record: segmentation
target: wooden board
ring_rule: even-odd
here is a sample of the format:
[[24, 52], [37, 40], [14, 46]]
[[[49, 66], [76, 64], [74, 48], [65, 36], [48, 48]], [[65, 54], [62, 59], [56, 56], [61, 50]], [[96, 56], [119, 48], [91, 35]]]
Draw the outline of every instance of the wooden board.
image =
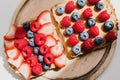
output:
[[[109, 46], [103, 49], [97, 50], [91, 53], [90, 53], [87, 55], [77, 58], [74, 59], [69, 61], [68, 65], [64, 68], [58, 71], [54, 71], [52, 70], [48, 71], [45, 75], [40, 76], [34, 79], [31, 80], [45, 80], [54, 79], [61, 80], [63, 79], [68, 80], [72, 79], [79, 80], [93, 80], [95, 79], [103, 72], [110, 62], [114, 53], [116, 46], [116, 40], [114, 43], [110, 44], [109, 45]], [[28, 20], [35, 19], [41, 11], [45, 9], [49, 9], [51, 7], [55, 4], [59, 2], [62, 2], [66, 0], [49, 0], [51, 1], [47, 0], [23, 0], [19, 6], [16, 10], [14, 15], [13, 16], [11, 23], [11, 25], [13, 24], [20, 25], [24, 23], [22, 22], [30, 21]]]

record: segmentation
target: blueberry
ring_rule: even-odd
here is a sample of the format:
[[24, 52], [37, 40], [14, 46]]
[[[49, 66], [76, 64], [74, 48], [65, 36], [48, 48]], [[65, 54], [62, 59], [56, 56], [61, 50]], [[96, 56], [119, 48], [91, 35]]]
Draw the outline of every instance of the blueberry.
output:
[[72, 27], [68, 27], [68, 29], [67, 27], [65, 31], [68, 36], [72, 35], [74, 32], [73, 28]]
[[35, 38], [31, 38], [30, 40], [29, 38], [28, 44], [33, 47], [35, 46], [34, 39]]
[[97, 37], [96, 39], [95, 37], [94, 43], [97, 45], [99, 45], [103, 43], [103, 39], [101, 37]]
[[40, 55], [38, 55], [38, 60], [39, 62], [43, 62], [44, 60], [44, 56]]
[[24, 24], [23, 22], [23, 27], [26, 31], [29, 30], [30, 26], [30, 22], [25, 22]]
[[34, 54], [38, 55], [39, 53], [39, 47], [35, 47], [33, 48]]
[[80, 54], [81, 50], [80, 46], [78, 45], [74, 46], [73, 45], [72, 52], [76, 55]]
[[62, 6], [58, 6], [56, 10], [57, 14], [61, 15], [65, 12], [65, 8]]
[[104, 4], [102, 2], [98, 2], [95, 6], [97, 10], [102, 10], [104, 8]]
[[84, 32], [80, 33], [80, 39], [84, 41], [88, 39], [89, 38], [89, 34], [87, 32]]
[[91, 18], [89, 18], [86, 23], [87, 23], [87, 26], [91, 27], [95, 25], [96, 23], [95, 19]]
[[80, 14], [77, 12], [73, 12], [72, 17], [73, 20], [76, 21], [80, 19]]
[[78, 7], [84, 7], [86, 3], [86, 0], [77, 0], [77, 3]]
[[27, 33], [27, 38], [33, 38], [35, 34], [35, 33], [30, 30], [28, 30]]
[[44, 63], [43, 64], [43, 70], [45, 70], [45, 71], [50, 69], [50, 65], [48, 65]]
[[111, 21], [106, 21], [104, 24], [104, 29], [107, 31], [109, 31], [113, 29], [114, 25], [115, 24]]

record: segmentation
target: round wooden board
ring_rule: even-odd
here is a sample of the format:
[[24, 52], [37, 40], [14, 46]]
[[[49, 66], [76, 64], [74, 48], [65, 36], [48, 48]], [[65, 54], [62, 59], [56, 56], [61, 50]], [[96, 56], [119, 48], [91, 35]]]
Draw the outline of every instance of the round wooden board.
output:
[[[72, 79], [79, 80], [93, 80], [95, 79], [103, 72], [110, 62], [114, 53], [116, 46], [116, 41], [114, 42], [107, 47], [106, 48], [94, 51], [91, 53], [90, 53], [87, 55], [77, 58], [74, 59], [69, 61], [68, 65], [64, 68], [58, 71], [48, 71], [46, 74], [33, 79], [31, 80], [47, 80], [52, 79], [63, 80], [61, 79], [68, 80]], [[24, 22], [31, 20], [36, 18], [41, 11], [46, 9], [50, 9], [54, 4], [65, 1], [66, 0], [49, 0], [51, 1], [47, 0], [23, 0], [19, 6], [16, 10], [13, 16], [12, 20], [11, 25], [13, 24], [20, 25]]]

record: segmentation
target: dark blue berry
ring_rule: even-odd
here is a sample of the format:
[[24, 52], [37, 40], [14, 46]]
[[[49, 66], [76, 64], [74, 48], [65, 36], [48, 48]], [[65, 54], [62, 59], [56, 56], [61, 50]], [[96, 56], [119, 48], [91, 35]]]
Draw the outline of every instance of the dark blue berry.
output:
[[80, 14], [77, 12], [73, 12], [72, 17], [73, 20], [76, 21], [80, 19]]
[[86, 23], [87, 23], [87, 26], [91, 27], [95, 25], [96, 23], [95, 19], [91, 18], [89, 19], [88, 19]]
[[44, 63], [43, 64], [43, 70], [45, 70], [45, 71], [50, 69], [50, 65], [48, 65]]
[[27, 33], [27, 38], [33, 38], [35, 34], [35, 33], [30, 30], [28, 30]]
[[106, 21], [104, 24], [104, 29], [107, 31], [109, 31], [113, 29], [114, 25], [115, 24], [111, 21]]
[[35, 38], [31, 38], [30, 40], [29, 38], [28, 44], [33, 47], [35, 46], [34, 39]]
[[96, 37], [94, 41], [95, 45], [99, 45], [103, 43], [103, 39], [101, 37], [97, 37], [97, 39]]
[[38, 55], [38, 61], [42, 63], [44, 60], [44, 56], [40, 55]]
[[98, 2], [95, 6], [97, 10], [102, 10], [104, 8], [104, 4], [102, 2]]
[[68, 27], [68, 29], [67, 27], [65, 31], [66, 35], [68, 35], [69, 36], [73, 34], [74, 32], [74, 31], [72, 27]]
[[61, 15], [65, 12], [65, 8], [62, 6], [58, 6], [56, 10], [57, 14]]
[[80, 39], [84, 41], [88, 39], [89, 38], [89, 34], [87, 32], [84, 32], [80, 33]]
[[26, 31], [30, 29], [30, 22], [25, 22], [24, 24], [23, 22], [23, 27]]
[[77, 3], [78, 7], [84, 7], [86, 3], [86, 0], [77, 0]]
[[81, 50], [80, 46], [78, 45], [74, 46], [73, 45], [72, 52], [76, 55], [80, 54]]
[[35, 47], [33, 48], [34, 54], [38, 55], [39, 53], [39, 47]]

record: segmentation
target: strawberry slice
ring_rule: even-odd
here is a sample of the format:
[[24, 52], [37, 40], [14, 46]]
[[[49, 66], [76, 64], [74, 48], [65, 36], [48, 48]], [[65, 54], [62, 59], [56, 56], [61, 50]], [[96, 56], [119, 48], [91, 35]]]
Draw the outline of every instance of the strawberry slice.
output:
[[44, 23], [52, 22], [50, 17], [50, 13], [49, 10], [45, 10], [41, 12], [37, 19], [38, 23], [41, 25], [46, 24]]
[[32, 74], [31, 68], [29, 64], [25, 62], [24, 61], [18, 70], [24, 77], [26, 80], [28, 80]]
[[51, 35], [47, 35], [45, 45], [47, 45], [49, 47], [55, 46], [57, 43], [56, 39]]
[[53, 28], [53, 24], [50, 22], [48, 23], [47, 23], [43, 25], [42, 26], [37, 33], [43, 33], [45, 35], [52, 35], [54, 32]]
[[65, 55], [64, 54], [60, 56], [56, 58], [55, 57], [54, 64], [57, 66], [55, 67], [62, 68], [66, 66], [66, 61], [67, 63], [66, 59], [67, 59]]
[[52, 47], [51, 46], [50, 52], [54, 57], [58, 57], [62, 55], [63, 53], [63, 48], [59, 40], [57, 43], [57, 45], [56, 45]]
[[4, 45], [6, 49], [10, 49], [14, 47], [14, 40], [4, 40]]

